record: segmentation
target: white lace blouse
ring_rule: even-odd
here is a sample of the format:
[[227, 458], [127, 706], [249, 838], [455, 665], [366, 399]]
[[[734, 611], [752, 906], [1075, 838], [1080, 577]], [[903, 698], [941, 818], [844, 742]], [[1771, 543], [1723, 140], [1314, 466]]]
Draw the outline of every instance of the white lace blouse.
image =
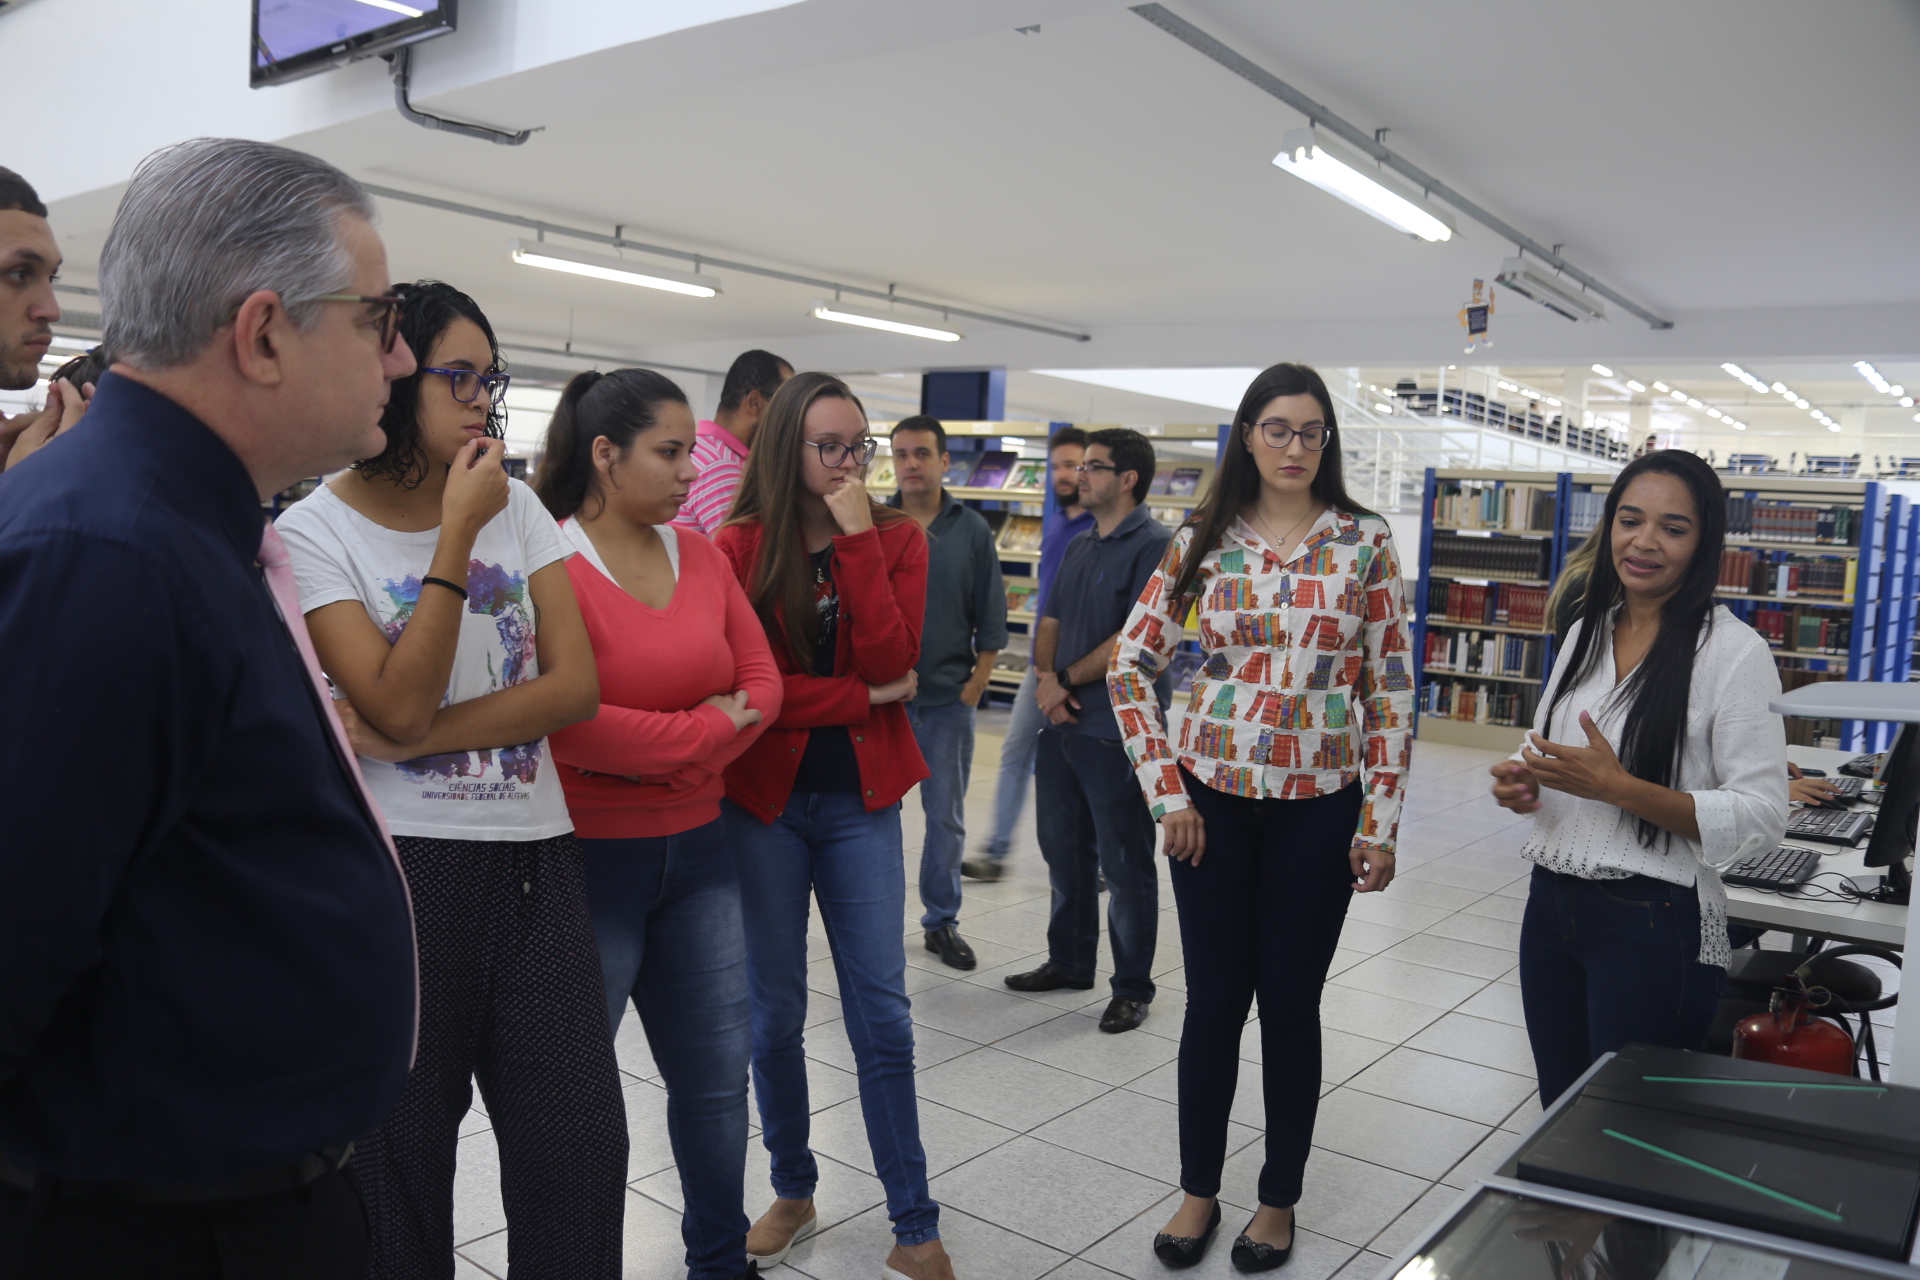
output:
[[[1730, 958], [1725, 925], [1726, 899], [1717, 871], [1742, 857], [1774, 848], [1782, 840], [1789, 812], [1784, 723], [1767, 705], [1781, 690], [1778, 673], [1763, 637], [1719, 606], [1703, 630], [1689, 689], [1688, 720], [1675, 788], [1692, 794], [1701, 838], [1697, 842], [1677, 835], [1650, 848], [1639, 843], [1635, 816], [1613, 805], [1544, 788], [1522, 856], [1550, 870], [1587, 879], [1622, 879], [1636, 874], [1698, 889], [1701, 921], [1701, 963], [1724, 967]], [[1610, 634], [1601, 638], [1601, 657], [1589, 679], [1569, 691], [1548, 726], [1544, 721], [1583, 622], [1571, 631], [1540, 699], [1534, 729], [1550, 742], [1585, 745], [1578, 713], [1586, 710], [1617, 750], [1629, 707], [1613, 695], [1617, 681]]]

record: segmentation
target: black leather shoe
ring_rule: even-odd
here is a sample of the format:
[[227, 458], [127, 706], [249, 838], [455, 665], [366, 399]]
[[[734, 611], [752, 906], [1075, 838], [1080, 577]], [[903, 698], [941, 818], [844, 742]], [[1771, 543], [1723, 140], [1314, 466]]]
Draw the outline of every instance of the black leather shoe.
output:
[[1220, 1206], [1216, 1199], [1205, 1233], [1200, 1238], [1175, 1236], [1165, 1232], [1157, 1233], [1153, 1242], [1153, 1251], [1162, 1263], [1172, 1269], [1183, 1269], [1191, 1267], [1202, 1261], [1218, 1229], [1221, 1218]]
[[1098, 1025], [1101, 1031], [1116, 1034], [1137, 1028], [1146, 1020], [1149, 1010], [1148, 1003], [1138, 999], [1121, 996], [1114, 996]]
[[944, 964], [958, 969], [969, 970], [976, 967], [977, 961], [975, 954], [959, 935], [955, 926], [950, 925], [925, 932], [925, 946], [927, 950], [936, 953]]
[[1246, 1273], [1263, 1272], [1278, 1269], [1288, 1261], [1294, 1243], [1297, 1239], [1297, 1218], [1293, 1223], [1289, 1244], [1282, 1248], [1255, 1241], [1243, 1232], [1235, 1239], [1229, 1259], [1236, 1270]]
[[756, 1280], [761, 1274], [756, 1263], [750, 1261], [745, 1270], [737, 1275], [733, 1280]]
[[1004, 984], [1013, 990], [1027, 992], [1042, 992], [1062, 989], [1079, 990], [1091, 990], [1094, 984], [1092, 980], [1078, 981], [1072, 980], [1049, 960], [1036, 969], [1025, 973], [1006, 976], [1003, 980]]
[[989, 855], [982, 855], [978, 857], [962, 859], [962, 877], [986, 881], [997, 881], [1003, 877], [1005, 868], [1003, 860]]

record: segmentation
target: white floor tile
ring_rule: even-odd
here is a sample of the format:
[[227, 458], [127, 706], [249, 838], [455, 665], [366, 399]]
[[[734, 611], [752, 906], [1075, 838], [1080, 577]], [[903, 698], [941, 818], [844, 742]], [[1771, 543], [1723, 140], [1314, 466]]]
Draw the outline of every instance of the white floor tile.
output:
[[1435, 1184], [1389, 1226], [1368, 1243], [1368, 1250], [1389, 1259], [1413, 1244], [1432, 1228], [1461, 1196], [1461, 1190], [1442, 1184]]
[[1425, 933], [1517, 953], [1521, 928], [1520, 923], [1462, 911], [1427, 927]]
[[1441, 1016], [1442, 1011], [1425, 1005], [1348, 986], [1331, 984], [1324, 989], [1321, 1008], [1323, 1026], [1372, 1040], [1401, 1043]]
[[[1179, 1182], [1178, 1107], [1172, 1103], [1118, 1091], [1101, 1096], [1031, 1131], [1034, 1137], [1171, 1184]], [[1233, 1153], [1261, 1136], [1259, 1129], [1229, 1121], [1226, 1150]]]
[[1525, 1029], [1456, 1012], [1447, 1014], [1409, 1041], [1411, 1047], [1532, 1078], [1533, 1060]]
[[[1089, 1076], [1110, 1085], [1122, 1085], [1174, 1059], [1178, 1051], [1177, 1041], [1146, 1033], [1145, 1027], [1114, 1035], [1100, 1031], [1097, 1019], [1091, 1016], [1070, 1016], [1049, 1021], [1000, 1041], [996, 1047], [1076, 1074]], [[1149, 1006], [1149, 1024], [1158, 1016], [1154, 1006]]]
[[1387, 954], [1372, 957], [1330, 979], [1332, 983], [1428, 1005], [1440, 1010], [1450, 1010], [1483, 988], [1490, 979], [1414, 963]]
[[920, 1074], [920, 1095], [993, 1123], [1023, 1133], [1106, 1092], [1109, 1086], [996, 1048], [984, 1048], [970, 1055], [935, 1066]]
[[1408, 1104], [1342, 1087], [1321, 1100], [1315, 1135], [1316, 1143], [1339, 1153], [1429, 1179], [1441, 1177], [1462, 1160], [1489, 1132], [1491, 1127]]
[[[1163, 1228], [1180, 1201], [1177, 1194], [1157, 1203], [1085, 1252], [1085, 1258], [1131, 1280], [1164, 1280], [1171, 1272], [1151, 1251], [1154, 1235]], [[1353, 1255], [1353, 1247], [1308, 1229], [1300, 1230], [1292, 1256], [1281, 1274], [1289, 1280], [1326, 1280]], [[1218, 1232], [1203, 1262], [1179, 1274], [1201, 1280], [1223, 1280], [1240, 1275], [1230, 1264], [1230, 1246], [1235, 1235], [1245, 1226], [1249, 1213], [1242, 1209], [1237, 1221], [1226, 1216], [1235, 1211], [1223, 1207], [1223, 1218]]]
[[1347, 1087], [1487, 1125], [1498, 1125], [1507, 1118], [1521, 1101], [1535, 1091], [1535, 1081], [1526, 1077], [1402, 1046], [1347, 1081]]
[[1030, 1137], [1022, 1137], [997, 1148], [931, 1182], [934, 1195], [942, 1203], [1068, 1253], [1080, 1253], [1165, 1197], [1172, 1188], [1170, 1181], [1154, 1179]]
[[1455, 973], [1472, 975], [1485, 979], [1494, 978], [1505, 972], [1517, 962], [1512, 952], [1422, 932], [1406, 939], [1382, 953], [1391, 958], [1421, 964]]
[[[1302, 1195], [1297, 1211], [1302, 1228], [1360, 1247], [1396, 1219], [1430, 1186], [1429, 1180], [1317, 1146], [1311, 1149], [1303, 1178]], [[1258, 1205], [1258, 1179], [1264, 1160], [1263, 1144], [1256, 1143], [1229, 1160], [1223, 1173], [1222, 1199], [1248, 1213]], [[1324, 1114], [1315, 1135], [1326, 1126]]]
[[1457, 1007], [1458, 1011], [1470, 1015], [1524, 1028], [1525, 1020], [1519, 986], [1496, 981], [1486, 985], [1480, 992]]
[[1512, 922], [1518, 924], [1523, 920], [1525, 908], [1525, 897], [1515, 898], [1499, 894], [1493, 894], [1479, 899], [1462, 909], [1466, 914], [1487, 916]]

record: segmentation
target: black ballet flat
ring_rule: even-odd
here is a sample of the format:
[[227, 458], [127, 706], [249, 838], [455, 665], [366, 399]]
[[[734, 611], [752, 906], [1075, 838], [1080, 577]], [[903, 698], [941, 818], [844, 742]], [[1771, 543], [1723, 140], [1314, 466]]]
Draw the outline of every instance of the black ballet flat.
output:
[[1292, 1225], [1292, 1239], [1287, 1247], [1280, 1248], [1253, 1240], [1244, 1232], [1236, 1238], [1231, 1251], [1230, 1260], [1235, 1269], [1244, 1273], [1263, 1272], [1278, 1269], [1288, 1261], [1294, 1244], [1297, 1240], [1297, 1215]]
[[1216, 1234], [1221, 1220], [1220, 1206], [1216, 1198], [1206, 1231], [1200, 1238], [1175, 1236], [1165, 1232], [1157, 1233], [1153, 1243], [1153, 1251], [1162, 1263], [1173, 1269], [1187, 1269], [1202, 1261], [1212, 1240]]

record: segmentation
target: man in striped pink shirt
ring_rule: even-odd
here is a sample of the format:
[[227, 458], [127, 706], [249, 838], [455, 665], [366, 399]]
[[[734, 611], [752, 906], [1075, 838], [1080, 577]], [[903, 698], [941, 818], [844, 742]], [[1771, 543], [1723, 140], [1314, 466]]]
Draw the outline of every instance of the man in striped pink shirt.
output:
[[726, 376], [714, 420], [699, 421], [691, 458], [699, 473], [674, 523], [711, 536], [726, 519], [742, 476], [753, 436], [774, 393], [795, 372], [789, 363], [766, 351], [755, 349], [736, 357]]

